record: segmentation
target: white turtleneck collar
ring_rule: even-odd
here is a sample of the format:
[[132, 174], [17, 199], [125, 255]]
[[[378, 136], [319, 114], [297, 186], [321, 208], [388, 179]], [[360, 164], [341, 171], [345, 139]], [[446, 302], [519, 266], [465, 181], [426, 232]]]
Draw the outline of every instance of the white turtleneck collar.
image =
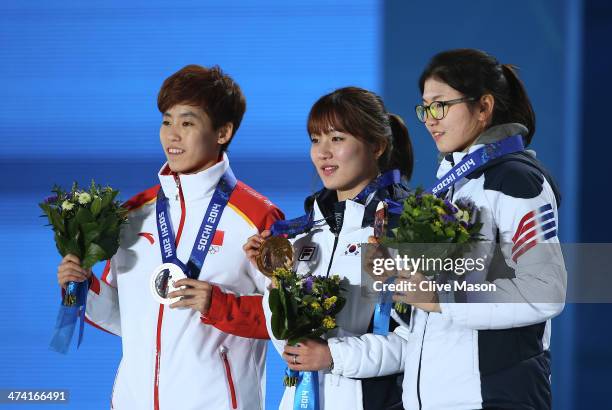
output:
[[168, 164], [166, 162], [159, 171], [158, 176], [163, 190], [166, 197], [170, 199], [175, 199], [178, 194], [177, 178], [179, 179], [182, 189], [185, 202], [201, 199], [208, 196], [211, 196], [219, 181], [222, 176], [229, 167], [229, 160], [225, 152], [222, 159], [214, 165], [202, 171], [192, 174], [183, 174], [177, 175], [169, 172]]

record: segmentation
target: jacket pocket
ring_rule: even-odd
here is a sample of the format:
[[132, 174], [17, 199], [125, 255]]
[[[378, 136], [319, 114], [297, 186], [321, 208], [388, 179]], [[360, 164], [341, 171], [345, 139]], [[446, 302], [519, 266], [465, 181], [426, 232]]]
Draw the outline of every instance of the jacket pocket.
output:
[[228, 349], [224, 346], [220, 346], [220, 353], [221, 357], [225, 369], [226, 377], [228, 383], [230, 396], [231, 396], [231, 405], [233, 409], [237, 409], [237, 401], [235, 388], [232, 376], [230, 363], [228, 357], [228, 353], [227, 355]]

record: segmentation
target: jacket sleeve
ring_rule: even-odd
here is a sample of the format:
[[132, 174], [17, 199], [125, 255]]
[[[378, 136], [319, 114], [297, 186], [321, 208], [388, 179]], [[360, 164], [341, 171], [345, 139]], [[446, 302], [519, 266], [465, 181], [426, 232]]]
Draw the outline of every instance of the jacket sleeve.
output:
[[[410, 338], [414, 335], [404, 326], [398, 326], [395, 330], [387, 335], [366, 334], [358, 337], [341, 337], [327, 339], [334, 363], [332, 373], [338, 375], [351, 378], [368, 378], [389, 375], [403, 371], [406, 358], [410, 351]], [[415, 346], [419, 343], [411, 343]]]
[[458, 325], [477, 330], [498, 329], [526, 326], [543, 322], [557, 315], [563, 310], [566, 292], [567, 274], [557, 234], [558, 226], [558, 217], [556, 200], [552, 189], [546, 180], [534, 181], [532, 175], [512, 176], [526, 180], [513, 183], [530, 184], [541, 183], [540, 193], [532, 198], [518, 198], [495, 191], [484, 191], [491, 208], [492, 215], [499, 235], [502, 254], [506, 264], [514, 273], [510, 276], [489, 281], [496, 286], [496, 291], [488, 296], [483, 296], [482, 292], [467, 295], [467, 301], [474, 300], [480, 303], [440, 303], [442, 314]]
[[98, 279], [94, 274], [92, 276], [87, 297], [87, 302], [85, 318], [88, 323], [100, 329], [115, 335], [121, 336], [121, 327], [120, 314], [116, 276], [114, 272], [112, 259], [107, 261], [101, 279]]
[[266, 326], [266, 320], [262, 304], [263, 299], [262, 295], [249, 295], [237, 296], [231, 293], [223, 291], [220, 287], [213, 285], [212, 295], [210, 308], [206, 314], [201, 316], [201, 319], [204, 324], [212, 325], [223, 332], [247, 338], [265, 339], [269, 338]]
[[[266, 319], [262, 305], [263, 301], [262, 295], [245, 295], [239, 296], [223, 291], [219, 286], [213, 286], [210, 308], [206, 314], [200, 317], [204, 324], [212, 325], [224, 332], [243, 337], [265, 339], [269, 338], [266, 326]], [[245, 270], [255, 285], [258, 292], [264, 293], [268, 282], [266, 277], [247, 260]], [[259, 232], [268, 229], [277, 220], [283, 218], [283, 213], [273, 206], [265, 215], [257, 228]]]

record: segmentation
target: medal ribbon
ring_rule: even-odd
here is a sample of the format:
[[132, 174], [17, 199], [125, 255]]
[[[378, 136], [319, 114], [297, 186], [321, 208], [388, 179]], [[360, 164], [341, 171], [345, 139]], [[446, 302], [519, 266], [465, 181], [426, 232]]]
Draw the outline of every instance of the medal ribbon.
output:
[[[392, 296], [394, 292], [388, 291], [382, 291], [379, 296], [379, 300], [375, 307], [373, 322], [373, 332], [374, 334], [386, 336], [389, 332], [389, 327], [392, 304]], [[395, 282], [395, 277], [392, 276], [385, 281], [385, 284], [389, 284]]]
[[69, 282], [65, 292], [69, 291], [76, 296], [76, 304], [72, 306], [66, 306], [62, 303], [59, 310], [54, 330], [54, 334], [50, 343], [50, 349], [60, 353], [67, 353], [73, 336], [77, 321], [79, 321], [79, 332], [77, 345], [77, 349], [82, 342], [83, 336], [87, 295], [89, 287], [89, 281], [82, 282]]
[[319, 410], [319, 392], [318, 371], [309, 371], [299, 372], [289, 370], [291, 376], [298, 372], [298, 382], [296, 388], [294, 399], [294, 410], [301, 410], [305, 409], [310, 410]]
[[490, 161], [504, 155], [525, 150], [524, 149], [523, 139], [521, 135], [515, 135], [493, 143], [487, 144], [475, 151], [465, 156], [461, 162], [456, 165], [442, 177], [438, 179], [434, 185], [425, 192], [433, 194], [440, 197], [452, 187], [457, 182], [475, 171]]
[[156, 213], [159, 242], [163, 263], [172, 263], [178, 265], [189, 278], [197, 279], [209, 250], [223, 212], [236, 185], [237, 181], [232, 171], [228, 168], [219, 181], [205, 213], [188, 262], [184, 264], [178, 258], [176, 252], [175, 235], [172, 228], [166, 197], [161, 186], [158, 192], [156, 204]]
[[[310, 231], [314, 225], [323, 220], [314, 221], [314, 214], [312, 210], [310, 213], [294, 219], [288, 220], [280, 220], [275, 222], [270, 229], [273, 236], [283, 236], [292, 238], [302, 233]], [[378, 190], [400, 182], [401, 175], [399, 170], [393, 169], [382, 174], [365, 187], [353, 200], [359, 202], [364, 202], [370, 195]], [[389, 212], [394, 213], [401, 213], [402, 205], [389, 199], [385, 199], [389, 206]]]

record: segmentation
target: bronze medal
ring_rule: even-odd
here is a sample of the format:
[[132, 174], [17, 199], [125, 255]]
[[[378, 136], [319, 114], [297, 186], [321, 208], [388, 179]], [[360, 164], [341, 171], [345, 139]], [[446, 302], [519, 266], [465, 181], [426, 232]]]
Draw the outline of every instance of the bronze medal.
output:
[[380, 201], [377, 206], [375, 213], [374, 226], [374, 232], [373, 236], [378, 239], [382, 239], [386, 234], [387, 225], [388, 221], [388, 206], [384, 201]]
[[291, 268], [293, 261], [293, 247], [288, 239], [276, 236], [271, 236], [262, 243], [259, 254], [256, 259], [258, 270], [268, 277], [271, 277], [274, 271], [279, 268], [286, 267]]

